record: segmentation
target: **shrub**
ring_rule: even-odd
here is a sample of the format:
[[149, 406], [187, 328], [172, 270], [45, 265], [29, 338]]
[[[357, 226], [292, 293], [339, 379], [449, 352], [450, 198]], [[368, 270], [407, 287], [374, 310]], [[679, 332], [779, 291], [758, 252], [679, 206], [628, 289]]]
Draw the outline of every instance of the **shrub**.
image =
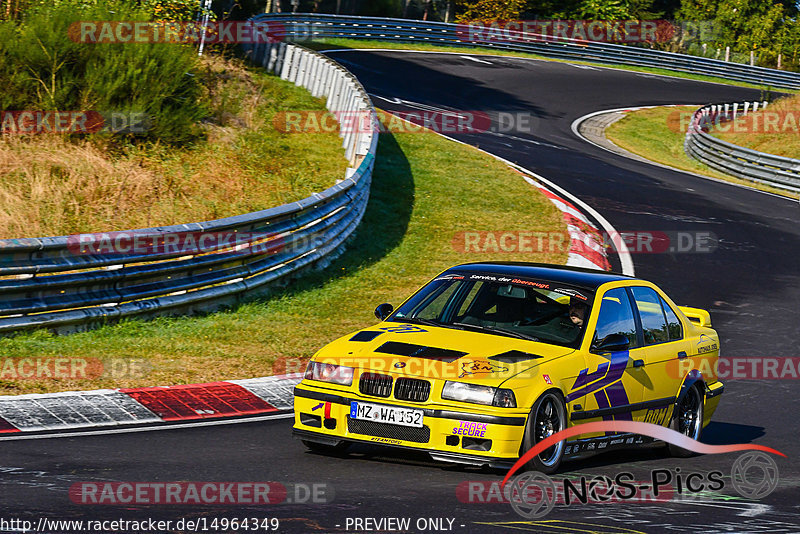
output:
[[70, 34], [71, 24], [81, 21], [150, 20], [151, 16], [147, 9], [120, 2], [105, 3], [101, 6], [78, 0], [70, 0], [47, 5], [39, 4], [29, 10], [20, 22], [0, 22], [0, 77], [5, 86], [0, 95], [0, 109], [11, 110], [25, 109], [75, 111], [95, 110], [104, 113], [145, 113], [150, 123], [150, 128], [142, 133], [121, 132], [106, 134], [118, 137], [137, 137], [173, 145], [191, 143], [202, 134], [197, 122], [204, 116], [196, 53], [192, 46], [169, 43], [110, 43], [96, 44], [76, 42], [77, 33]]

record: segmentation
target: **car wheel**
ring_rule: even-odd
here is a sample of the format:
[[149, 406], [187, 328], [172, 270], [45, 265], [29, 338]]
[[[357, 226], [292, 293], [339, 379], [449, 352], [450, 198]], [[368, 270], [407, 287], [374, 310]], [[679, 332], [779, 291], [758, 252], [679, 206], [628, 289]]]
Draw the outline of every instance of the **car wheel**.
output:
[[[670, 428], [695, 440], [699, 440], [702, 432], [703, 416], [703, 397], [698, 387], [693, 384], [679, 401], [675, 408], [675, 412], [671, 421]], [[678, 457], [689, 457], [695, 453], [668, 442], [668, 448], [671, 455]]]
[[322, 454], [334, 454], [332, 455], [344, 454], [349, 448], [351, 444], [345, 440], [335, 445], [329, 445], [306, 440], [301, 440], [304, 445], [311, 451]]
[[[523, 439], [523, 453], [531, 449], [538, 443], [553, 434], [565, 429], [567, 424], [566, 417], [566, 410], [563, 398], [559, 392], [549, 391], [543, 394], [534, 404], [531, 410]], [[561, 463], [565, 446], [562, 441], [540, 453], [527, 463], [525, 467], [547, 474], [555, 472]]]

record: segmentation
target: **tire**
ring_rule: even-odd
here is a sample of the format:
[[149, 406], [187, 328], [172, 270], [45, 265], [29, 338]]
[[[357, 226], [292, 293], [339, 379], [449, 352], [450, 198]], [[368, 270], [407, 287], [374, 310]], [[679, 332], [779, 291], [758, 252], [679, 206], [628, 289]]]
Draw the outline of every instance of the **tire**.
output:
[[349, 448], [351, 444], [347, 441], [343, 441], [336, 445], [329, 445], [306, 440], [301, 440], [302, 443], [311, 451], [316, 453], [332, 455], [340, 455], [345, 453]]
[[[549, 436], [566, 428], [567, 423], [565, 402], [559, 391], [551, 390], [542, 394], [534, 404], [529, 415], [523, 440], [521, 454], [527, 452], [539, 442]], [[551, 474], [557, 470], [563, 457], [565, 447], [565, 443], [562, 441], [544, 451], [530, 460], [526, 465], [527, 469], [534, 470], [547, 474]]]
[[[704, 409], [703, 395], [697, 385], [692, 385], [687, 391], [685, 395], [676, 403], [674, 415], [670, 424], [670, 428], [693, 439], [698, 440], [700, 439], [702, 432]], [[687, 450], [668, 442], [668, 449], [671, 455], [677, 457], [689, 457], [695, 454], [691, 451]]]

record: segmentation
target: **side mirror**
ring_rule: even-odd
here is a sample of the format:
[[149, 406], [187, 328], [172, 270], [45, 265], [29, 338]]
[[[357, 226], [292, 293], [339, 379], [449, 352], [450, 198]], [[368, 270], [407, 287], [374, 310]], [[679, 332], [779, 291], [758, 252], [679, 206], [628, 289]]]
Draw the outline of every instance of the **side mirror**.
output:
[[609, 334], [609, 335], [597, 342], [593, 343], [591, 350], [593, 352], [615, 352], [627, 350], [630, 344], [628, 337], [622, 334], [617, 333]]
[[382, 321], [386, 319], [394, 310], [392, 305], [388, 303], [384, 303], [377, 306], [374, 312], [375, 316]]

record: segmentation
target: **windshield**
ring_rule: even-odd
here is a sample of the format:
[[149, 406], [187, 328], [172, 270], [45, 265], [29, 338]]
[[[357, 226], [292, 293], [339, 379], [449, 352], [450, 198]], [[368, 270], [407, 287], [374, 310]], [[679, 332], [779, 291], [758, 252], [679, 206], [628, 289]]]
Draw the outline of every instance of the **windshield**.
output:
[[446, 273], [425, 286], [389, 317], [389, 321], [418, 323], [470, 330], [526, 339], [575, 348], [580, 344], [591, 307], [592, 295], [589, 291], [554, 282], [480, 273], [468, 274], [450, 274]]

